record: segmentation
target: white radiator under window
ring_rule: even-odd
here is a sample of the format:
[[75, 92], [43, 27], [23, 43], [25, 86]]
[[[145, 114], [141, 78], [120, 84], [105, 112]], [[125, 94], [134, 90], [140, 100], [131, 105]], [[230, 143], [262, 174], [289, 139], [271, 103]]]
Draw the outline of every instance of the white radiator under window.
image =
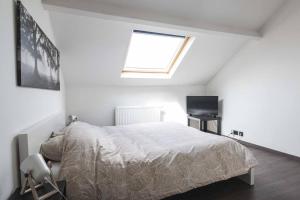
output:
[[161, 107], [157, 107], [139, 106], [120, 106], [115, 108], [115, 125], [124, 125], [140, 123], [151, 122], [157, 122], [161, 121]]

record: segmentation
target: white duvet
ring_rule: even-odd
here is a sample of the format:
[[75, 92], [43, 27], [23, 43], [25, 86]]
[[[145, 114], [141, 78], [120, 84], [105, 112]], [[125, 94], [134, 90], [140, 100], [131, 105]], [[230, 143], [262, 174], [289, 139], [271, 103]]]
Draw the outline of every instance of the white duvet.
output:
[[67, 178], [67, 193], [70, 200], [119, 199], [159, 199], [218, 181], [223, 180], [239, 175], [247, 173], [249, 169], [256, 165], [256, 160], [248, 149], [242, 145], [228, 138], [201, 132], [198, 130], [175, 123], [151, 123], [123, 126], [98, 127], [82, 122], [76, 122], [67, 128], [63, 144], [63, 153], [60, 177]]

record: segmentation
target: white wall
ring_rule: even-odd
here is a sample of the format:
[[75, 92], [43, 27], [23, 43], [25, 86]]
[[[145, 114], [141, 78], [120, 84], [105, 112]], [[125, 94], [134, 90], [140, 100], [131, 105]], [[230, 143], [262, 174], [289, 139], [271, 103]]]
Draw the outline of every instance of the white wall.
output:
[[67, 113], [78, 115], [80, 119], [98, 125], [114, 125], [114, 108], [117, 106], [129, 106], [146, 105], [163, 106], [165, 112], [163, 117], [165, 121], [174, 121], [182, 123], [186, 123], [186, 116], [185, 112], [186, 108], [186, 95], [204, 95], [205, 91], [203, 86], [178, 86], [156, 87], [134, 87], [129, 86], [125, 87], [109, 86], [90, 87], [68, 86], [66, 95], [67, 107]]
[[300, 111], [300, 1], [291, 1], [285, 5], [271, 22], [263, 30], [264, 35], [262, 39], [250, 42], [211, 80], [207, 86], [208, 94], [219, 95], [223, 101], [223, 134], [229, 134], [231, 129], [235, 129], [244, 131], [245, 135], [242, 139], [249, 142], [294, 155], [300, 156], [300, 147], [299, 143], [300, 139], [299, 121]]
[[[18, 87], [16, 85], [16, 66], [15, 43], [15, 29], [14, 4], [12, 0], [0, 0], [0, 7], [0, 61], [1, 65], [0, 70], [0, 132], [1, 136], [0, 143], [0, 199], [7, 199], [10, 194], [18, 184], [17, 148], [15, 136], [22, 130], [52, 115], [60, 115], [64, 116], [64, 108], [63, 79], [61, 79], [62, 87], [62, 92]], [[40, 0], [24, 0], [22, 1], [28, 10], [51, 40], [54, 41], [52, 30], [47, 12], [43, 10]]]
[[[180, 30], [130, 23], [122, 21], [104, 19], [98, 16], [86, 16], [81, 12], [75, 13], [56, 11], [51, 10], [50, 15], [53, 24], [55, 36], [63, 57], [63, 69], [65, 80], [67, 85], [75, 85], [86, 84], [93, 85], [146, 86], [191, 85], [200, 85], [207, 82], [221, 68], [223, 63], [233, 56], [249, 38], [241, 36], [237, 36], [224, 34], [210, 34], [205, 32], [197, 33]], [[120, 74], [124, 66], [131, 35], [133, 29], [182, 35], [193, 35], [195, 40], [174, 74], [171, 79], [135, 79], [131, 78], [127, 79], [121, 78]]]

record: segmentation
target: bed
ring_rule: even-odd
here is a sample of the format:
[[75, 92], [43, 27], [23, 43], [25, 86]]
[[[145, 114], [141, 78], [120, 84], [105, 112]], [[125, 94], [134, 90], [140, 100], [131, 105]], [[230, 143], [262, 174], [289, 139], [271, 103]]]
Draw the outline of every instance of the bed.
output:
[[253, 168], [257, 163], [251, 152], [244, 146], [231, 139], [202, 132], [196, 129], [172, 122], [158, 122], [127, 125], [99, 127], [83, 122], [75, 122], [66, 128], [63, 143], [63, 150], [58, 177], [67, 179], [67, 191], [68, 199], [74, 200], [119, 199], [146, 199], [153, 200], [160, 199], [219, 181], [239, 176], [253, 185]]

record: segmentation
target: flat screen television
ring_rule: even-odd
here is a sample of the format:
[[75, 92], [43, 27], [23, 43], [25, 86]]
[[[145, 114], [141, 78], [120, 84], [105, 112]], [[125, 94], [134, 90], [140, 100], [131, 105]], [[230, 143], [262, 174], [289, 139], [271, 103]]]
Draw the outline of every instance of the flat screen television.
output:
[[186, 103], [187, 101], [187, 112], [189, 115], [196, 116], [217, 116], [218, 114], [218, 96], [187, 96]]

